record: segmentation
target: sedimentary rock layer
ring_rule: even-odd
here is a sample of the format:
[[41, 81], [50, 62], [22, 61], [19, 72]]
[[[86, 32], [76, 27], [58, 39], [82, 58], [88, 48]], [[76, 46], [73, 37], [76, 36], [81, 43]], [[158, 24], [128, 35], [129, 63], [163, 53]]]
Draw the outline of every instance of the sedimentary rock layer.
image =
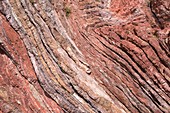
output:
[[1, 0], [0, 2], [0, 54], [0, 112], [5, 113], [9, 112], [20, 113], [46, 113], [50, 112], [55, 113], [127, 113], [162, 113], [160, 112], [168, 113], [170, 110], [170, 23], [170, 0], [90, 0]]

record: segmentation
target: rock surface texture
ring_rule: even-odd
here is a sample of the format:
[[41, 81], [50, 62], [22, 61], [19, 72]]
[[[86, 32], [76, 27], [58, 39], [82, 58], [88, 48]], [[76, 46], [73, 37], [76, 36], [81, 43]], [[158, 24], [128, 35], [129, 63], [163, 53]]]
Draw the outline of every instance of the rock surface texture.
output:
[[132, 113], [170, 113], [170, 0], [0, 0], [0, 113]]

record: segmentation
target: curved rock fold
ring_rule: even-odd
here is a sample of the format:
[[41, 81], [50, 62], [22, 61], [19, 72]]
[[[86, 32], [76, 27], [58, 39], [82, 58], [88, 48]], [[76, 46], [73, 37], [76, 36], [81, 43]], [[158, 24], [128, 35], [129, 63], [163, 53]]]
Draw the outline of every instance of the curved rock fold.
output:
[[169, 0], [103, 0], [13, 0], [1, 0], [0, 3], [0, 83], [0, 113], [40, 113], [103, 113], [168, 113], [170, 110], [170, 16], [170, 4]]

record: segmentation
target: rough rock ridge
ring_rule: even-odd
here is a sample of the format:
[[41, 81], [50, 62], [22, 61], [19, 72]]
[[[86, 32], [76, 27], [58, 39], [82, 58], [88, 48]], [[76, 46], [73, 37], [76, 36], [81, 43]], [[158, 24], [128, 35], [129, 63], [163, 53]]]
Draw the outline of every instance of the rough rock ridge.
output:
[[170, 0], [77, 0], [1, 0], [0, 3], [0, 83], [0, 113], [82, 113], [164, 113], [169, 113], [170, 109]]

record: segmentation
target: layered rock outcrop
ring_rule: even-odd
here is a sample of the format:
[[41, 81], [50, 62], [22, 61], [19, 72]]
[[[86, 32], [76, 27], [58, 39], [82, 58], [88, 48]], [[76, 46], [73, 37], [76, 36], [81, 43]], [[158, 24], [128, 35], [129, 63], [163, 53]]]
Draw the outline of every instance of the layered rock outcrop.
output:
[[0, 0], [0, 54], [0, 113], [6, 113], [10, 112], [19, 113], [46, 113], [50, 112], [55, 113], [127, 113], [131, 112], [134, 113], [162, 113], [160, 112], [168, 113], [170, 109], [170, 21], [169, 12], [170, 14], [170, 4], [169, 0], [103, 0], [21, 0]]

